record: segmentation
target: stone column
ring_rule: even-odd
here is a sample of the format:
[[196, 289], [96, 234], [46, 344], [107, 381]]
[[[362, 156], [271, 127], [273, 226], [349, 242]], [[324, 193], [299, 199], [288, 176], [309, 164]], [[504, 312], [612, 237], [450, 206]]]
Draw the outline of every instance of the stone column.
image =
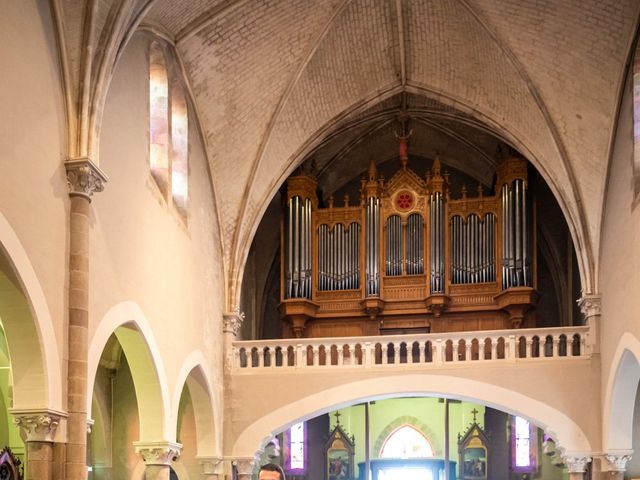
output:
[[591, 462], [591, 457], [587, 456], [577, 455], [578, 456], [570, 455], [566, 455], [562, 457], [566, 466], [568, 472], [568, 476], [569, 480], [584, 480], [584, 473], [585, 473], [587, 464]]
[[68, 412], [65, 480], [83, 480], [87, 478], [86, 453], [87, 429], [87, 408], [86, 393], [87, 383], [89, 295], [89, 264], [90, 206], [92, 193], [102, 191], [107, 177], [86, 157], [65, 162], [70, 197], [69, 280], [68, 335], [67, 408]]
[[222, 465], [222, 458], [218, 457], [210, 456], [197, 456], [198, 463], [201, 465], [201, 478], [208, 480], [220, 480], [223, 478]]
[[223, 326], [224, 342], [224, 355], [225, 361], [224, 363], [225, 371], [229, 372], [233, 363], [232, 352], [232, 342], [236, 340], [245, 317], [243, 313], [237, 309], [233, 312], [223, 313], [224, 322]]
[[625, 452], [613, 452], [607, 453], [604, 457], [609, 468], [606, 478], [612, 480], [623, 480], [627, 462], [631, 459], [632, 456], [630, 450]]
[[20, 429], [20, 434], [26, 444], [26, 480], [50, 480], [54, 478], [53, 458], [54, 454], [53, 447], [54, 438], [60, 424], [67, 415], [63, 413], [47, 410], [40, 411], [32, 410], [11, 410], [15, 423]]
[[249, 458], [237, 459], [233, 462], [236, 468], [238, 475], [238, 480], [251, 480], [251, 478], [256, 462], [255, 458]]
[[158, 442], [134, 442], [135, 451], [143, 457], [145, 464], [145, 480], [169, 480], [170, 476], [170, 467], [172, 462], [176, 460], [180, 455], [182, 445], [178, 443], [166, 441]]
[[584, 317], [585, 324], [590, 327], [591, 338], [589, 340], [589, 346], [592, 352], [596, 354], [599, 353], [599, 332], [601, 313], [601, 296], [598, 294], [583, 294], [581, 298], [577, 300], [578, 305]]

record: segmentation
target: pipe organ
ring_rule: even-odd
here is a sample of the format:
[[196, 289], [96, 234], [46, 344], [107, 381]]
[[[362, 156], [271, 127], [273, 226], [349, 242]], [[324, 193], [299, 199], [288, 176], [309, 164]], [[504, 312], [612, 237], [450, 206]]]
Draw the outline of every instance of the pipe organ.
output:
[[471, 197], [464, 186], [459, 198], [452, 198], [448, 173], [443, 173], [438, 158], [424, 179], [409, 168], [406, 147], [401, 152], [401, 168], [387, 183], [379, 176], [374, 163], [370, 165], [367, 176], [361, 180], [360, 197], [356, 205], [351, 205], [347, 195], [342, 206], [336, 206], [331, 197], [326, 208], [318, 207], [316, 179], [301, 172], [287, 179], [287, 194], [282, 224], [281, 303], [284, 336], [312, 337], [353, 336], [396, 332], [425, 331], [438, 332], [512, 328], [535, 326], [536, 274], [534, 205], [528, 190], [528, 163], [520, 157], [508, 157], [497, 167], [496, 195], [486, 196], [482, 187]]

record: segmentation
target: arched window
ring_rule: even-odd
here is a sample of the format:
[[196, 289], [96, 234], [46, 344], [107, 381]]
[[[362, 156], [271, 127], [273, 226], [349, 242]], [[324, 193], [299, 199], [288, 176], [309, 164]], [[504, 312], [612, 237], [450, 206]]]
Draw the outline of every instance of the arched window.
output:
[[164, 193], [168, 185], [169, 165], [169, 92], [167, 68], [163, 50], [157, 42], [153, 42], [150, 47], [149, 62], [149, 88], [150, 110], [149, 120], [150, 136], [149, 141], [150, 147], [150, 166], [152, 175]]
[[171, 103], [171, 139], [172, 145], [171, 168], [171, 190], [174, 203], [181, 213], [186, 213], [188, 193], [188, 114], [186, 100], [181, 85], [176, 85], [172, 90]]
[[636, 197], [640, 192], [640, 42], [638, 42], [634, 55], [632, 71], [632, 79], [633, 123], [634, 151], [633, 160], [633, 170], [635, 193]]
[[163, 194], [167, 196], [182, 216], [186, 216], [188, 197], [188, 108], [181, 77], [176, 73], [178, 69], [168, 66], [166, 50], [159, 42], [155, 41], [150, 44], [149, 60], [149, 147], [151, 173]]
[[288, 430], [284, 432], [284, 468], [288, 475], [301, 475], [306, 473], [306, 426], [304, 422], [300, 422], [295, 424]]
[[411, 425], [406, 424], [393, 431], [386, 439], [380, 451], [380, 458], [393, 458], [397, 459], [414, 458], [426, 458], [433, 457], [434, 453], [431, 444], [424, 434]]
[[512, 422], [511, 428], [512, 456], [512, 467], [515, 472], [526, 473], [536, 470], [537, 466], [537, 429], [526, 420], [520, 417], [514, 416]]

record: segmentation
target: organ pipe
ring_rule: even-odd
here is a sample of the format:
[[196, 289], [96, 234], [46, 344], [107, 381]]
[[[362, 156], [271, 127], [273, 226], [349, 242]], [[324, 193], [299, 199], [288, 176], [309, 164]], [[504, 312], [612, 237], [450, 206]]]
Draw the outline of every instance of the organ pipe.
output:
[[526, 184], [523, 178], [516, 178], [512, 182], [504, 184], [501, 192], [503, 225], [502, 223], [503, 237], [503, 254], [502, 265], [503, 279], [502, 286], [504, 290], [513, 287], [531, 286], [530, 263], [530, 242], [528, 237], [530, 229], [530, 215], [527, 203]]
[[444, 293], [444, 249], [442, 248], [444, 236], [443, 219], [444, 215], [443, 204], [443, 198], [441, 192], [436, 192], [430, 195], [430, 263], [431, 267], [430, 278], [430, 289], [431, 293]]
[[312, 212], [312, 205], [309, 199], [302, 200], [299, 196], [294, 196], [288, 201], [287, 250], [286, 255], [287, 259], [286, 284], [286, 292], [287, 298], [311, 298], [311, 290], [312, 244], [311, 240], [312, 232], [311, 216]]

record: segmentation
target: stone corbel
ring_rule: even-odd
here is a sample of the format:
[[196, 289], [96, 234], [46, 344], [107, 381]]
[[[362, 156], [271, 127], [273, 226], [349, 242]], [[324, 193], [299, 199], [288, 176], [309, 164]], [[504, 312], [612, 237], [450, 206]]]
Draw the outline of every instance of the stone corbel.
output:
[[88, 158], [77, 158], [65, 162], [65, 165], [70, 196], [80, 196], [85, 198], [90, 201], [93, 193], [103, 191], [104, 185], [107, 181], [107, 176]]
[[[11, 409], [10, 412], [14, 418], [14, 422], [20, 429], [20, 436], [27, 442], [55, 442], [56, 433], [59, 429], [60, 424], [66, 421], [67, 414], [62, 412], [46, 409], [47, 410], [29, 409]], [[60, 429], [64, 432], [64, 428]]]
[[599, 317], [601, 314], [601, 294], [583, 294], [582, 297], [577, 300], [577, 303], [585, 319], [585, 324], [593, 317]]
[[586, 466], [591, 462], [592, 458], [586, 455], [577, 455], [567, 454], [562, 457], [564, 463], [567, 469], [568, 473], [584, 473], [586, 470]]
[[599, 322], [601, 315], [601, 294], [583, 294], [582, 297], [576, 301], [584, 318], [584, 323], [590, 327], [590, 335], [588, 339], [588, 343], [589, 347], [593, 353], [599, 353], [598, 343], [599, 333]]
[[240, 331], [242, 325], [245, 319], [245, 314], [237, 309], [235, 311], [231, 312], [224, 313], [223, 316], [224, 321], [223, 328], [223, 333], [229, 333], [236, 337], [237, 337]]
[[609, 471], [614, 472], [622, 472], [626, 471], [626, 465], [631, 458], [633, 451], [629, 450], [630, 451], [613, 451], [607, 452], [604, 456], [609, 468]]
[[160, 441], [158, 442], [134, 442], [133, 444], [136, 452], [142, 456], [146, 465], [151, 465], [170, 466], [172, 462], [178, 459], [181, 452], [182, 444], [168, 441]]

